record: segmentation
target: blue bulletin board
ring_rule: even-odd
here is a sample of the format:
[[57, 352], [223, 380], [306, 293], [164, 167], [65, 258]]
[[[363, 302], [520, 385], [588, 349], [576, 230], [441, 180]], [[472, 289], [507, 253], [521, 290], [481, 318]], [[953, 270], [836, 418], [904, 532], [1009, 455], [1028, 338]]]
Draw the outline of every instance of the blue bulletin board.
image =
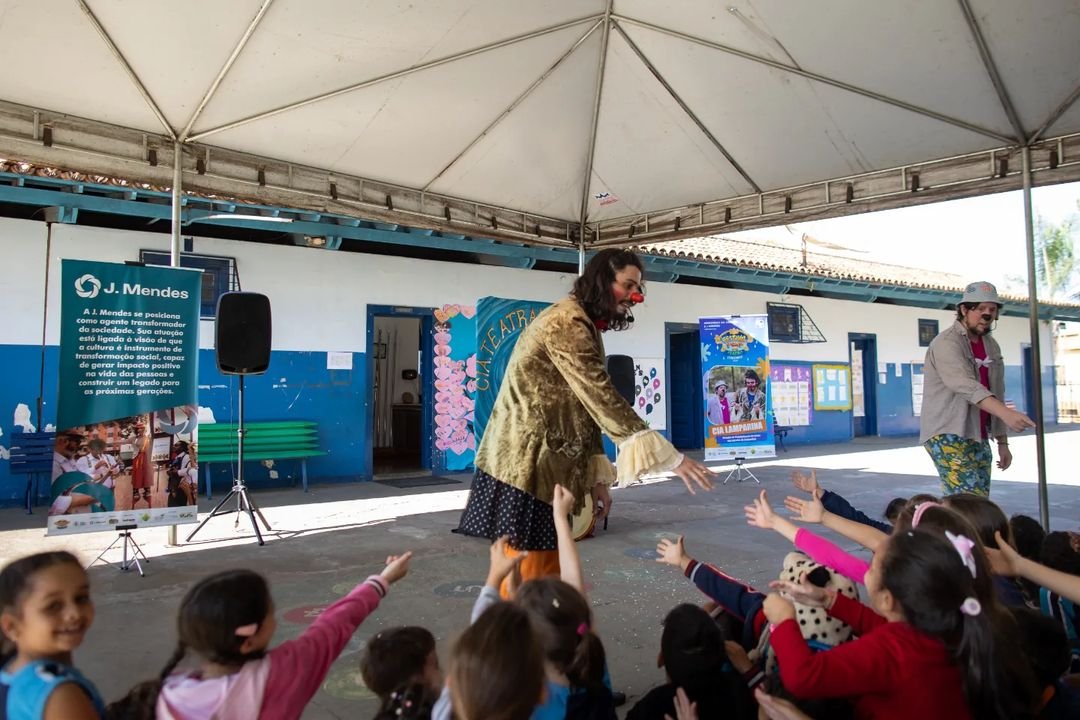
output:
[[813, 407], [815, 411], [843, 411], [852, 409], [851, 378], [850, 367], [846, 364], [815, 364], [812, 366], [814, 387], [813, 394], [814, 402]]

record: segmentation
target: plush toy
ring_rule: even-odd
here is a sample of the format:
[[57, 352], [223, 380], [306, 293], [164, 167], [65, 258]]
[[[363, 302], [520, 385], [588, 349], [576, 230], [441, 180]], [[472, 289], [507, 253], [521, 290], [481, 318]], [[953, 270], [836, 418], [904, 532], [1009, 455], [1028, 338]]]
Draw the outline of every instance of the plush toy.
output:
[[[803, 637], [813, 650], [825, 650], [851, 639], [853, 632], [850, 626], [829, 615], [825, 609], [808, 606], [795, 602], [796, 615]], [[858, 601], [858, 593], [854, 582], [813, 561], [802, 552], [790, 552], [786, 556], [778, 579], [798, 583], [804, 574], [812, 584], [837, 591]], [[750, 659], [756, 663], [765, 658], [764, 668], [768, 675], [777, 671], [775, 656], [771, 650], [769, 630], [767, 626], [761, 636], [757, 647], [749, 653]]]

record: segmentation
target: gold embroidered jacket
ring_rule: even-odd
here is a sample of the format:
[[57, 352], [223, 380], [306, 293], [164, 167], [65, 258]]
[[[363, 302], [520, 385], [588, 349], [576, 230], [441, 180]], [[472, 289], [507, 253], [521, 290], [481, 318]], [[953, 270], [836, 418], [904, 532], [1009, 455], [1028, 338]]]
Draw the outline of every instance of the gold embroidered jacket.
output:
[[[670, 470], [682, 461], [682, 455], [657, 432], [650, 429], [615, 389], [608, 374], [600, 332], [577, 301], [569, 297], [545, 309], [523, 331], [514, 348], [476, 456], [476, 467], [498, 480], [525, 491], [550, 504], [557, 483], [573, 491], [578, 511], [586, 493], [597, 483], [629, 482], [644, 472]], [[620, 449], [616, 472], [604, 453], [600, 431], [606, 433]]]

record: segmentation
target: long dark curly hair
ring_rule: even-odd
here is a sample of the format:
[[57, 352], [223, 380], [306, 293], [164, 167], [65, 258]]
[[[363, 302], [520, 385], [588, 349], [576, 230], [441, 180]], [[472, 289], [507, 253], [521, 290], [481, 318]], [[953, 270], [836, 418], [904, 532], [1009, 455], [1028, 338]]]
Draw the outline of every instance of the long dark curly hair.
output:
[[594, 255], [587, 264], [582, 275], [576, 279], [571, 293], [593, 321], [604, 321], [608, 330], [624, 330], [630, 327], [633, 321], [632, 313], [621, 314], [611, 290], [617, 273], [630, 265], [643, 272], [642, 262], [635, 253], [624, 249], [604, 249]]

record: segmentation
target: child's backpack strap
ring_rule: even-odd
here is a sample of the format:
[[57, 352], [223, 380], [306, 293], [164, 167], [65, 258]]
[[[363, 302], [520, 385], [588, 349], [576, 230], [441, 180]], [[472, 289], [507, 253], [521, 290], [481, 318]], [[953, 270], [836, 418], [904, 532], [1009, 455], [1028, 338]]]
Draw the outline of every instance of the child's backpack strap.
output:
[[39, 718], [43, 716], [45, 707], [49, 697], [56, 688], [65, 683], [75, 683], [86, 693], [100, 716], [104, 718], [105, 706], [94, 685], [73, 667], [50, 661], [41, 660], [30, 663], [13, 674], [4, 673], [0, 682], [6, 688], [6, 700], [4, 707], [7, 718]]

